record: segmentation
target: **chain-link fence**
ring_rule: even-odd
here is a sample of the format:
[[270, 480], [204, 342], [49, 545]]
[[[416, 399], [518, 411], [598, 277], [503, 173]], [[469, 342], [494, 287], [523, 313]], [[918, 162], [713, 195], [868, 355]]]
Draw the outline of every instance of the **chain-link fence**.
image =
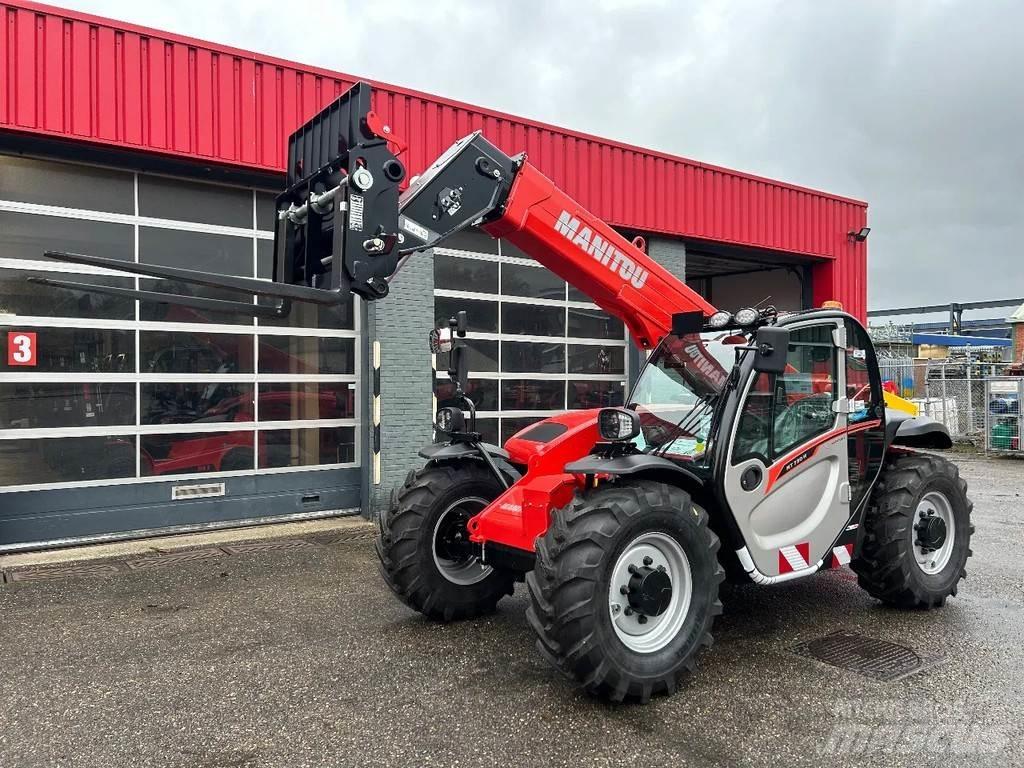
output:
[[1001, 375], [1009, 364], [1004, 362], [983, 362], [975, 360], [932, 360], [904, 357], [882, 357], [879, 361], [883, 381], [895, 384], [899, 394], [917, 404], [921, 413], [945, 424], [954, 439], [967, 439], [980, 442], [984, 439], [987, 406], [985, 381], [991, 377]]

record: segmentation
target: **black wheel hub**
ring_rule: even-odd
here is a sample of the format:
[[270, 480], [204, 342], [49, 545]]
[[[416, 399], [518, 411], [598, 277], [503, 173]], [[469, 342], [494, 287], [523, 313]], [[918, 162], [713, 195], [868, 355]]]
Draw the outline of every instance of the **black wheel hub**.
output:
[[938, 516], [930, 515], [921, 519], [914, 527], [917, 537], [917, 544], [926, 551], [933, 551], [939, 549], [945, 542], [947, 535], [946, 523]]
[[642, 615], [649, 616], [658, 616], [665, 612], [671, 600], [672, 594], [672, 585], [671, 580], [663, 568], [653, 568], [646, 565], [640, 567], [630, 567], [631, 574], [627, 587], [627, 597], [631, 608]]
[[469, 539], [467, 524], [472, 514], [467, 510], [460, 508], [449, 513], [439, 526], [434, 544], [435, 551], [441, 558], [455, 562], [463, 562], [473, 556], [473, 546]]

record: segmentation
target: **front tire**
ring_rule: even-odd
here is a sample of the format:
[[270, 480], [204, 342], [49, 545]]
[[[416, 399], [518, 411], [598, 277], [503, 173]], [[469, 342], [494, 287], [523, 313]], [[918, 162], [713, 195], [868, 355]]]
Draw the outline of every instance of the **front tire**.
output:
[[616, 701], [648, 701], [653, 694], [672, 693], [694, 669], [697, 652], [712, 644], [711, 628], [714, 617], [723, 611], [717, 593], [725, 575], [717, 559], [719, 540], [709, 528], [707, 514], [693, 506], [688, 493], [676, 487], [646, 480], [611, 485], [577, 496], [571, 504], [555, 513], [550, 529], [536, 543], [536, 567], [526, 578], [532, 602], [526, 615], [538, 638], [537, 647], [552, 663], [594, 695]]
[[970, 518], [973, 505], [966, 493], [966, 483], [960, 478], [956, 465], [940, 457], [921, 454], [908, 454], [900, 456], [887, 465], [873, 495], [864, 523], [863, 540], [850, 566], [858, 575], [858, 584], [874, 597], [898, 608], [930, 608], [943, 606], [947, 597], [956, 596], [960, 580], [966, 577], [965, 563], [971, 554], [970, 539], [974, 531]]
[[445, 622], [473, 617], [492, 612], [501, 598], [513, 592], [514, 581], [512, 572], [489, 567], [481, 562], [468, 541], [466, 525], [469, 519], [501, 494], [503, 488], [493, 475], [475, 461], [461, 464], [430, 465], [409, 475], [404, 485], [394, 496], [390, 508], [381, 514], [376, 546], [382, 573], [387, 584], [405, 604], [432, 619]]

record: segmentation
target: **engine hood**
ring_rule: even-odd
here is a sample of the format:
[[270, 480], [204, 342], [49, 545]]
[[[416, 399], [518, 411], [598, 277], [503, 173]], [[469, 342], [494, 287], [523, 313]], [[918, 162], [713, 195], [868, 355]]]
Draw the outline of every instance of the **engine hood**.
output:
[[587, 445], [580, 456], [586, 455], [597, 439], [597, 419], [600, 409], [569, 411], [545, 419], [521, 430], [509, 438], [504, 445], [514, 463], [529, 466], [533, 458], [545, 455], [558, 446], [565, 446], [567, 442], [577, 445]]

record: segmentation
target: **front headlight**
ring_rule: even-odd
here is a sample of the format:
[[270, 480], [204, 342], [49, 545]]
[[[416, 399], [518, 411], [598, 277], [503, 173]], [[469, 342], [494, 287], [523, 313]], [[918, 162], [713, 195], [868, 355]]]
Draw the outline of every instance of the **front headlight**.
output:
[[600, 435], [605, 441], [622, 441], [629, 440], [640, 434], [640, 424], [638, 415], [634, 411], [620, 408], [608, 408], [600, 410], [598, 418], [598, 427]]
[[449, 434], [463, 431], [464, 425], [464, 415], [461, 409], [454, 407], [446, 407], [438, 410], [435, 419], [435, 426], [437, 430]]

